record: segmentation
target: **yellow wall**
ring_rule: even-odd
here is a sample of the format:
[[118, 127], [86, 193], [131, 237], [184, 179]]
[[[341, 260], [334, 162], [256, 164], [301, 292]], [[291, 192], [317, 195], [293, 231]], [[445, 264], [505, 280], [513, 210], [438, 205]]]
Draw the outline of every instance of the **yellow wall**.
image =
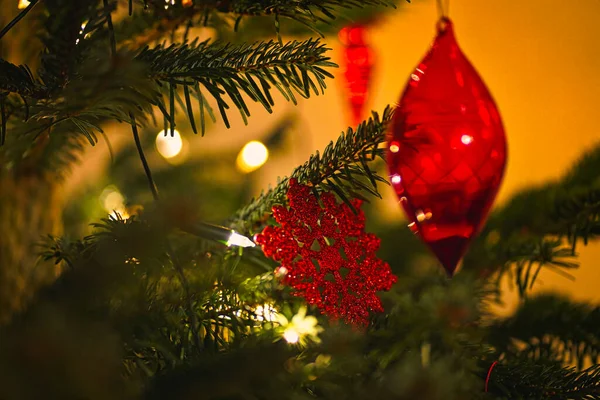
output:
[[[509, 141], [509, 159], [506, 177], [498, 201], [505, 199], [520, 188], [557, 177], [587, 148], [600, 140], [600, 124], [597, 118], [600, 99], [600, 1], [582, 0], [567, 2], [560, 0], [531, 0], [512, 2], [481, 0], [451, 1], [450, 13], [461, 47], [481, 74], [494, 96], [502, 113]], [[437, 13], [434, 1], [414, 1], [372, 28], [371, 38], [379, 58], [370, 108], [381, 111], [386, 104], [395, 102], [411, 70], [424, 54], [433, 37]], [[275, 174], [285, 175], [292, 165], [304, 159], [311, 149], [322, 148], [348, 124], [347, 109], [339, 89], [339, 82], [334, 82], [326, 95], [300, 103], [303, 120], [300, 134], [311, 136], [311, 143], [302, 145], [298, 156], [285, 162], [280, 161], [264, 171], [264, 181], [272, 182]], [[538, 282], [538, 290], [554, 289], [570, 293], [579, 298], [591, 299], [600, 302], [600, 266], [596, 261], [600, 253], [600, 246], [592, 245], [587, 248], [581, 247], [581, 268], [575, 272], [576, 283], [549, 272], [541, 273]], [[393, 193], [388, 192], [382, 208], [394, 216], [394, 223], [402, 223]], [[340, 61], [340, 53], [334, 52], [336, 59]], [[514, 303], [514, 295], [507, 300]]]

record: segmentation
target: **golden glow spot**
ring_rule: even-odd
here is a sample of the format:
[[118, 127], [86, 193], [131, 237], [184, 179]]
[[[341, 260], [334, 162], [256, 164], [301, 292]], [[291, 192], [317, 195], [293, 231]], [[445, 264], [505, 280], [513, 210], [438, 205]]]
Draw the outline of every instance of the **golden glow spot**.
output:
[[473, 142], [473, 138], [471, 135], [463, 134], [461, 137], [461, 142], [466, 145], [468, 145], [472, 143]]
[[284, 331], [284, 332], [283, 336], [286, 341], [291, 344], [299, 343], [298, 342], [300, 338], [300, 337], [298, 333], [294, 328], [289, 328]]
[[278, 277], [283, 277], [289, 273], [287, 272], [289, 272], [287, 268], [283, 266], [280, 266], [280, 267], [276, 269], [275, 274]]
[[156, 140], [156, 147], [160, 155], [166, 159], [171, 159], [175, 157], [180, 154], [183, 148], [183, 142], [182, 138], [180, 134], [177, 130], [174, 130], [172, 138], [169, 129], [166, 136], [164, 130], [163, 130], [158, 133]]
[[391, 176], [391, 182], [394, 184], [398, 184], [401, 182], [401, 178], [400, 175], [396, 175], [398, 174]]
[[426, 215], [425, 214], [422, 210], [418, 210], [416, 214], [417, 221], [422, 222], [426, 219]]
[[27, 8], [30, 4], [30, 1], [26, 0], [19, 0], [18, 7], [18, 9], [23, 9]]
[[258, 141], [251, 141], [244, 146], [238, 155], [236, 163], [239, 170], [246, 173], [256, 170], [267, 162], [269, 155], [268, 150], [264, 144]]
[[120, 193], [116, 187], [111, 185], [105, 188], [100, 196], [100, 200], [103, 207], [109, 214], [115, 217], [118, 215], [127, 220], [130, 216], [125, 205], [125, 200], [124, 196]]
[[182, 6], [185, 7], [189, 7], [193, 5], [193, 0], [182, 0]]
[[417, 82], [421, 80], [420, 79], [419, 76], [415, 74], [411, 74], [411, 78], [412, 80]]
[[272, 322], [276, 320], [277, 316], [277, 311], [273, 304], [267, 303], [266, 304], [257, 306], [254, 312], [258, 321], [263, 321]]
[[313, 316], [306, 316], [307, 307], [301, 307], [296, 315], [295, 314], [290, 322], [283, 314], [277, 314], [276, 318], [283, 329], [283, 338], [289, 343], [293, 344], [298, 343], [303, 344], [309, 337], [314, 342], [320, 342], [318, 335], [323, 330], [320, 326], [319, 328], [317, 319]]
[[394, 143], [389, 146], [389, 150], [393, 153], [395, 153], [399, 152], [400, 149], [398, 145]]
[[426, 212], [425, 215], [425, 219], [428, 220], [432, 218], [432, 212], [428, 211], [430, 212]]

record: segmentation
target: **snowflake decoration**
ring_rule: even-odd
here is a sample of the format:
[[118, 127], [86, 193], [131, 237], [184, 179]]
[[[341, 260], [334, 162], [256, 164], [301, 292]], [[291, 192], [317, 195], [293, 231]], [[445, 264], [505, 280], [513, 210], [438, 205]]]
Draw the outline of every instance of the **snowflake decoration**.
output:
[[282, 206], [273, 206], [273, 216], [280, 226], [268, 226], [256, 237], [256, 241], [262, 248], [265, 255], [281, 263], [278, 271], [283, 271], [283, 281], [294, 289], [294, 294], [305, 298], [308, 304], [315, 305], [325, 314], [334, 319], [342, 319], [349, 323], [359, 326], [367, 325], [370, 312], [383, 312], [383, 306], [376, 292], [390, 289], [396, 279], [387, 263], [377, 258], [375, 254], [381, 241], [376, 236], [365, 232], [365, 215], [360, 209], [362, 202], [356, 198], [351, 201], [358, 214], [354, 213], [348, 205], [343, 203], [339, 204], [331, 193], [321, 194], [322, 207], [309, 187], [300, 184], [292, 178], [287, 195], [289, 202], [289, 208]]

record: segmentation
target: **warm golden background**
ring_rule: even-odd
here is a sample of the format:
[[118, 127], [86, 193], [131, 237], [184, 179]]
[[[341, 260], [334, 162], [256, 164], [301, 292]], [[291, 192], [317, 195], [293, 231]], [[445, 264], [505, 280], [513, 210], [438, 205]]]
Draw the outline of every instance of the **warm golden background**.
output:
[[[600, 140], [600, 128], [596, 117], [600, 103], [600, 0], [531, 0], [508, 2], [484, 0], [457, 0], [450, 3], [450, 16], [454, 21], [457, 38], [463, 50], [481, 74], [494, 96], [503, 116], [509, 143], [509, 159], [506, 177], [497, 202], [504, 201], [519, 189], [557, 178], [589, 147]], [[290, 151], [283, 155], [274, 154], [263, 168], [255, 173], [257, 191], [275, 183], [277, 177], [289, 174], [293, 168], [307, 159], [308, 155], [335, 139], [350, 123], [340, 80], [331, 82], [325, 95], [301, 101], [297, 107], [278, 101], [272, 116], [258, 106], [254, 107], [249, 126], [245, 127], [235, 113], [231, 113], [232, 129], [227, 132], [221, 122], [210, 129], [205, 138], [193, 138], [191, 132], [182, 132], [184, 136], [194, 141], [189, 152], [199, 154], [225, 148], [238, 149], [251, 139], [259, 139], [289, 111], [298, 112], [300, 118], [294, 129]], [[396, 102], [410, 72], [424, 54], [433, 38], [437, 12], [434, 0], [414, 0], [381, 19], [371, 28], [370, 39], [378, 59], [368, 107], [379, 112], [388, 104]], [[600, 272], [596, 260], [600, 254], [600, 245], [592, 244], [585, 248], [579, 247], [581, 268], [573, 272], [576, 280], [572, 282], [549, 271], [541, 271], [535, 290], [558, 290], [579, 298], [600, 302]], [[392, 224], [405, 224], [393, 193], [388, 190], [379, 206]], [[72, 183], [93, 179], [93, 173], [85, 167], [74, 173]], [[336, 62], [342, 63], [337, 38], [329, 37], [325, 40], [334, 49], [332, 56]], [[106, 149], [98, 147], [85, 158], [91, 163], [95, 156], [108, 161]], [[119, 139], [129, 140], [129, 132], [115, 129], [114, 144], [118, 145]], [[515, 305], [516, 296], [514, 292], [506, 297], [508, 309]]]
[[[502, 113], [509, 142], [509, 159], [506, 177], [497, 201], [501, 202], [523, 187], [535, 185], [560, 176], [582, 152], [600, 140], [600, 129], [597, 118], [600, 101], [600, 0], [582, 0], [568, 2], [557, 0], [530, 0], [515, 2], [480, 0], [450, 1], [450, 15], [454, 22], [459, 43], [488, 85]], [[381, 111], [387, 104], [395, 102], [411, 70], [424, 54], [432, 39], [437, 12], [435, 2], [417, 0], [373, 26], [371, 40], [378, 56], [370, 108]], [[338, 86], [334, 85], [324, 96], [306, 101], [301, 105], [305, 134], [312, 136], [313, 148], [321, 148], [348, 124], [347, 108]], [[600, 301], [600, 269], [596, 261], [600, 255], [600, 245], [592, 244], [586, 248], [580, 247], [581, 267], [573, 273], [577, 281], [572, 282], [549, 271], [542, 271], [537, 283], [537, 290], [559, 290], [579, 298]], [[403, 223], [393, 192], [387, 191], [385, 197], [387, 204], [382, 206], [391, 216], [392, 223]], [[272, 182], [277, 172], [284, 174], [294, 163], [282, 161], [277, 167], [265, 168], [264, 179]], [[509, 306], [517, 299], [514, 295], [507, 298]], [[338, 63], [341, 54], [336, 52]], [[302, 149], [303, 156], [309, 152]]]

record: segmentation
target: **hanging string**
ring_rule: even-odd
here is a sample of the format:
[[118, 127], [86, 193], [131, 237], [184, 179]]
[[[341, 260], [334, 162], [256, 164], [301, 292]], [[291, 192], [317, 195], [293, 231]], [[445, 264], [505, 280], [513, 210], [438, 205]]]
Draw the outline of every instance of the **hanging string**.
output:
[[437, 25], [437, 29], [439, 33], [444, 32], [450, 20], [448, 16], [449, 14], [449, 6], [450, 0], [436, 0], [438, 12], [439, 17]]
[[449, 6], [450, 0], [437, 0], [437, 4], [438, 12], [440, 19], [447, 19], [449, 14]]

